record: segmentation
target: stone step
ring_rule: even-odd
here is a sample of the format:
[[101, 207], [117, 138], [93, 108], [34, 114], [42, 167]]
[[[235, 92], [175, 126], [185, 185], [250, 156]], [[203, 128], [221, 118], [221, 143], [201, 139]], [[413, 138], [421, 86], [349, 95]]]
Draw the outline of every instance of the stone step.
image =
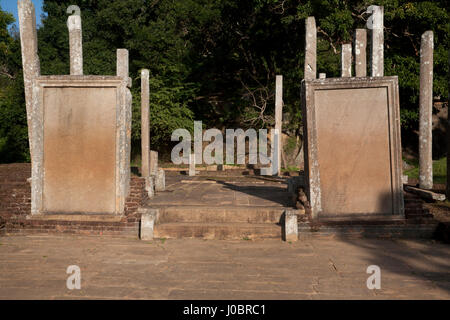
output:
[[244, 240], [267, 239], [281, 239], [281, 226], [274, 224], [260, 224], [238, 223], [184, 223], [167, 223], [155, 225], [154, 232], [154, 237], [158, 239], [192, 238], [196, 238], [216, 240]]
[[169, 206], [159, 208], [159, 216], [158, 223], [188, 222], [211, 223], [250, 223], [254, 224], [263, 223], [270, 223], [272, 224], [279, 223], [285, 208], [281, 207], [229, 207], [217, 206], [219, 207], [205, 206]]

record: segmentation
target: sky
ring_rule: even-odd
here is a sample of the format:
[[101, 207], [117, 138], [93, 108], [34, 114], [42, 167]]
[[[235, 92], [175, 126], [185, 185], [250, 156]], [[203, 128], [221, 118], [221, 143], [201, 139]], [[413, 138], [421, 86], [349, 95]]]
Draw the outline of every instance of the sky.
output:
[[[18, 27], [17, 3], [17, 0], [0, 0], [0, 7], [1, 7], [3, 11], [5, 11], [9, 12], [13, 14], [16, 21], [15, 23]], [[43, 0], [32, 0], [36, 10], [36, 19], [37, 25], [40, 25], [41, 21], [42, 8]]]

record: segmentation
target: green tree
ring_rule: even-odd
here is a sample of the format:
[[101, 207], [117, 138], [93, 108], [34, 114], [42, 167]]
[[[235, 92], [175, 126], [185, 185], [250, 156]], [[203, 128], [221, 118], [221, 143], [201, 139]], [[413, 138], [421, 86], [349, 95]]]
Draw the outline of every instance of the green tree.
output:
[[[12, 37], [7, 27], [15, 21], [11, 14], [4, 12], [0, 7], [0, 163], [29, 161], [27, 123], [23, 87], [23, 76], [21, 70], [21, 65], [20, 42], [17, 36]], [[17, 31], [13, 30], [12, 33], [17, 35]]]
[[[81, 8], [85, 74], [114, 75], [116, 66], [116, 48], [128, 48], [130, 55], [130, 75], [133, 80], [133, 152], [139, 154], [140, 124], [140, 69], [145, 68], [150, 70], [151, 143], [153, 148], [161, 152], [170, 150], [170, 134], [176, 128], [192, 129], [193, 119], [202, 120], [207, 127], [248, 127], [261, 128], [273, 125], [275, 75], [282, 74], [284, 78], [284, 110], [289, 116], [287, 129], [296, 134], [301, 134], [300, 83], [303, 77], [305, 17], [315, 16], [318, 29], [318, 71], [327, 73], [327, 77], [338, 77], [340, 73], [340, 49], [342, 44], [352, 42], [355, 28], [364, 28], [367, 20], [366, 8], [371, 4], [383, 5], [385, 14], [385, 75], [399, 75], [401, 114], [403, 141], [407, 144], [418, 139], [413, 132], [417, 129], [419, 85], [420, 35], [427, 30], [433, 30], [435, 36], [434, 95], [445, 99], [448, 94], [447, 78], [448, 70], [447, 56], [450, 30], [449, 17], [445, 1], [370, 0], [250, 0], [244, 1], [224, 0], [44, 0], [44, 10], [47, 14], [38, 32], [39, 50], [42, 74], [69, 74], [69, 49], [66, 8], [74, 3]], [[1, 92], [0, 147], [3, 161], [22, 161], [27, 159], [26, 126], [20, 56], [20, 44], [17, 36], [8, 34], [7, 28], [13, 18], [3, 12], [0, 16], [0, 84]]]

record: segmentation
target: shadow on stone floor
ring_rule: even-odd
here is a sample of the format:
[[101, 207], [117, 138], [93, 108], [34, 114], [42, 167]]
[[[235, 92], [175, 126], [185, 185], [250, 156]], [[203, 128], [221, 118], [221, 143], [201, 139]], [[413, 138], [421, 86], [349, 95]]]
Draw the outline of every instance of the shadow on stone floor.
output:
[[217, 180], [216, 183], [220, 184], [225, 188], [237, 192], [244, 193], [253, 197], [256, 197], [283, 205], [283, 206], [288, 207], [293, 205], [289, 194], [286, 190], [284, 186], [277, 186], [273, 185], [269, 186], [253, 186], [244, 185], [246, 186], [241, 186], [221, 180]]
[[[338, 236], [337, 238], [355, 247], [362, 248], [367, 255], [367, 266], [372, 265], [380, 266], [382, 283], [383, 283], [383, 274], [395, 274], [401, 277], [412, 278], [417, 281], [430, 281], [440, 289], [450, 293], [450, 247], [444, 244], [438, 245], [433, 245], [430, 251], [430, 246], [424, 245], [423, 241], [413, 240], [391, 240], [383, 239], [372, 241], [360, 241], [343, 236]], [[395, 254], [390, 251], [389, 243], [396, 247]], [[399, 266], [406, 266], [408, 273], [403, 272]], [[432, 243], [436, 244], [434, 240], [428, 240]], [[395, 278], [389, 277], [389, 281]], [[402, 249], [398, 250], [399, 246]]]

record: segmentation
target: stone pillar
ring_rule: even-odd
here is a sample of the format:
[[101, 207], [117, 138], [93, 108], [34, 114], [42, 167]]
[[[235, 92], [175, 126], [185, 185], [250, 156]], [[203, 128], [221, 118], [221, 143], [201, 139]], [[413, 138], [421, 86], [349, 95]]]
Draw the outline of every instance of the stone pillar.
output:
[[[450, 199], [450, 171], [448, 168], [450, 168], [450, 112], [448, 112], [447, 127], [447, 177], [447, 183], [446, 188], [447, 192], [447, 199]], [[448, 79], [448, 86], [450, 89], [450, 70], [449, 68]], [[448, 63], [450, 66], [450, 50], [449, 48], [448, 55]], [[450, 91], [449, 89], [448, 96], [448, 102], [450, 102]]]
[[317, 38], [316, 23], [314, 17], [307, 17], [305, 24], [306, 29], [306, 33], [305, 54], [304, 79], [308, 80], [311, 79], [316, 79], [317, 66], [316, 63]]
[[277, 149], [275, 154], [277, 157], [277, 166], [276, 171], [279, 177], [281, 174], [281, 163], [282, 141], [281, 142], [282, 134], [282, 120], [283, 98], [283, 75], [278, 75], [276, 76], [275, 111], [275, 129], [278, 130], [278, 135], [276, 135], [277, 140]]
[[82, 41], [82, 37], [81, 16], [75, 14], [68, 17], [67, 24], [69, 31], [70, 58], [70, 75], [83, 75], [83, 58]]
[[145, 189], [146, 189], [148, 197], [151, 198], [154, 196], [155, 192], [155, 177], [153, 176], [147, 176], [149, 177], [145, 177], [146, 185]]
[[148, 177], [150, 174], [150, 138], [149, 99], [149, 70], [143, 69], [141, 72], [141, 173], [143, 177]]
[[152, 176], [156, 176], [158, 171], [158, 152], [154, 151], [150, 151], [150, 167], [149, 174]]
[[355, 34], [355, 49], [354, 47], [355, 53], [355, 73], [356, 77], [367, 77], [366, 55], [367, 37], [367, 33], [366, 29], [356, 29]]
[[419, 187], [425, 189], [432, 189], [433, 185], [432, 151], [432, 121], [433, 99], [433, 31], [426, 31], [421, 37], [420, 60], [420, 83], [419, 134]]
[[384, 76], [384, 11], [384, 6], [376, 6], [374, 5], [369, 7], [367, 12], [372, 14], [368, 21], [368, 26], [372, 31], [371, 56], [371, 77], [380, 77]]
[[132, 112], [132, 96], [131, 91], [127, 88], [131, 88], [131, 80], [129, 77], [129, 63], [128, 50], [124, 49], [117, 49], [116, 55], [117, 57], [116, 68], [116, 72], [117, 76], [124, 78], [127, 82], [125, 110], [122, 110], [123, 113], [122, 116], [125, 121], [126, 125], [126, 129], [125, 134], [126, 134], [124, 150], [125, 152], [125, 161], [126, 167], [122, 169], [125, 170], [127, 174], [126, 181], [126, 194], [130, 193], [129, 192], [130, 180], [131, 170], [130, 172], [131, 144], [131, 134]]
[[341, 50], [341, 77], [351, 77], [352, 75], [352, 48], [351, 44], [343, 44]]
[[286, 210], [285, 213], [285, 241], [289, 241], [294, 242], [298, 240], [298, 218], [297, 214], [295, 210]]
[[157, 172], [157, 174], [155, 178], [155, 191], [160, 192], [165, 191], [165, 173], [164, 169], [160, 168], [159, 168]]
[[35, 9], [33, 3], [29, 0], [18, 0], [18, 11], [20, 30], [21, 49], [22, 57], [23, 70], [24, 86], [26, 106], [29, 143], [31, 156], [33, 161], [32, 142], [31, 144], [32, 134], [32, 123], [31, 123], [33, 91], [32, 86], [33, 79], [40, 75], [40, 63], [38, 55], [38, 48]]
[[117, 76], [120, 76], [125, 78], [128, 79], [129, 75], [129, 54], [127, 49], [117, 49], [117, 63], [116, 70]]
[[137, 212], [141, 214], [140, 233], [140, 239], [143, 240], [153, 240], [154, 236], [154, 227], [159, 214], [158, 209], [142, 208], [140, 208]]

